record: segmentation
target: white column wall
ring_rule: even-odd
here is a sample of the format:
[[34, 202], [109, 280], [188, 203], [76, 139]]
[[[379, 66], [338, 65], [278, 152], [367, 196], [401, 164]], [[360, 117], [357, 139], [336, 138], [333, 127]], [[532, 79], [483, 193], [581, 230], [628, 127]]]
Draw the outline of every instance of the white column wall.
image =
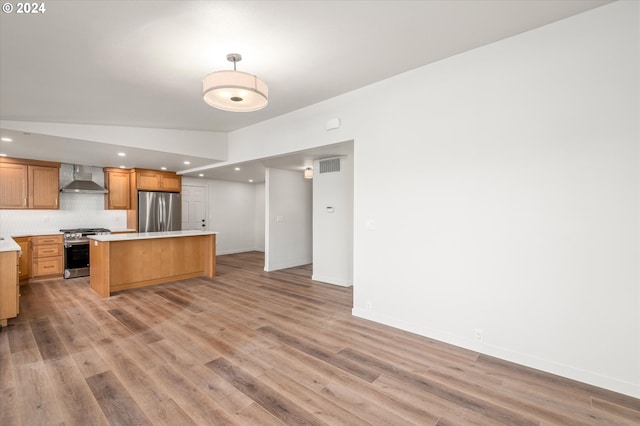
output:
[[352, 286], [353, 280], [353, 156], [342, 156], [340, 160], [340, 172], [320, 173], [319, 161], [314, 161], [313, 190], [313, 280], [344, 286]]
[[[354, 314], [564, 376], [640, 397], [640, 211], [639, 2], [621, 1], [456, 56], [229, 135], [229, 161], [240, 161], [354, 139]], [[342, 128], [326, 133], [325, 122], [332, 117], [341, 117]], [[474, 341], [474, 329], [483, 329], [484, 343]]]
[[265, 221], [266, 230], [265, 235], [265, 271], [270, 271], [308, 264], [312, 262], [312, 187], [310, 182], [304, 179], [301, 171], [297, 172], [268, 168], [266, 172], [265, 195], [266, 214]]

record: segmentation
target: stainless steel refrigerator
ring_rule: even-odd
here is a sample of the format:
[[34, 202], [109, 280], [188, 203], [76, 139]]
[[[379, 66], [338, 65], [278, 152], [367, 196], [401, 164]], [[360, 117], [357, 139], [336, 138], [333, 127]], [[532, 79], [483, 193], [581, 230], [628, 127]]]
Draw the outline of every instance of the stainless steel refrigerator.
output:
[[181, 230], [181, 199], [179, 193], [140, 191], [138, 193], [138, 232], [148, 232], [171, 231]]

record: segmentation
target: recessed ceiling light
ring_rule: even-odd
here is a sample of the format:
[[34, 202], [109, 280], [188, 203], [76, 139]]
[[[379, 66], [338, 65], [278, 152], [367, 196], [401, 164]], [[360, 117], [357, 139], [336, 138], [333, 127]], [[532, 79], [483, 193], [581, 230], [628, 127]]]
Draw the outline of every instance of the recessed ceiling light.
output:
[[190, 163], [190, 161], [184, 161], [185, 166], [186, 165], [189, 165]]
[[201, 173], [197, 176], [202, 177], [205, 175]]
[[126, 168], [126, 166], [122, 165], [119, 167], [122, 169]]
[[8, 137], [3, 137], [2, 136], [1, 141], [6, 142], [11, 142], [14, 140]]
[[161, 170], [167, 170], [167, 167], [163, 167], [165, 166], [161, 167]]
[[235, 167], [234, 171], [235, 170], [236, 171], [240, 171], [240, 168], [239, 167]]
[[7, 154], [3, 153], [0, 153], [0, 157], [7, 157]]
[[252, 183], [253, 183], [253, 179], [250, 179], [249, 182]]
[[126, 156], [126, 153], [122, 152], [118, 152], [117, 155], [122, 157]]

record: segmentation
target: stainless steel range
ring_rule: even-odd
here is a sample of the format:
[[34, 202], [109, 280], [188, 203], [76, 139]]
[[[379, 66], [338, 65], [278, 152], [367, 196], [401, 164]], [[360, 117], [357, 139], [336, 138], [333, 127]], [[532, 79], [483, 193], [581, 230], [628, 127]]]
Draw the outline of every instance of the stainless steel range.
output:
[[68, 279], [78, 277], [89, 276], [90, 271], [89, 260], [89, 246], [90, 241], [88, 236], [95, 235], [104, 235], [112, 233], [109, 229], [103, 228], [77, 228], [73, 229], [62, 229], [59, 231], [64, 233], [64, 278]]

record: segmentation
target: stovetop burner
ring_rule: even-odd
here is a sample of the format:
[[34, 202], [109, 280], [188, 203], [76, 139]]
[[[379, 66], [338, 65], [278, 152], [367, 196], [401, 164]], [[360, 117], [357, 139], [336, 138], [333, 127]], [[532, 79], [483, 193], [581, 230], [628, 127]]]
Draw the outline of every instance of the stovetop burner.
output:
[[87, 236], [96, 235], [104, 235], [112, 233], [109, 229], [103, 228], [74, 228], [72, 229], [62, 229], [59, 231], [64, 233], [64, 241], [66, 246], [73, 242], [84, 242], [88, 243], [88, 239]]

